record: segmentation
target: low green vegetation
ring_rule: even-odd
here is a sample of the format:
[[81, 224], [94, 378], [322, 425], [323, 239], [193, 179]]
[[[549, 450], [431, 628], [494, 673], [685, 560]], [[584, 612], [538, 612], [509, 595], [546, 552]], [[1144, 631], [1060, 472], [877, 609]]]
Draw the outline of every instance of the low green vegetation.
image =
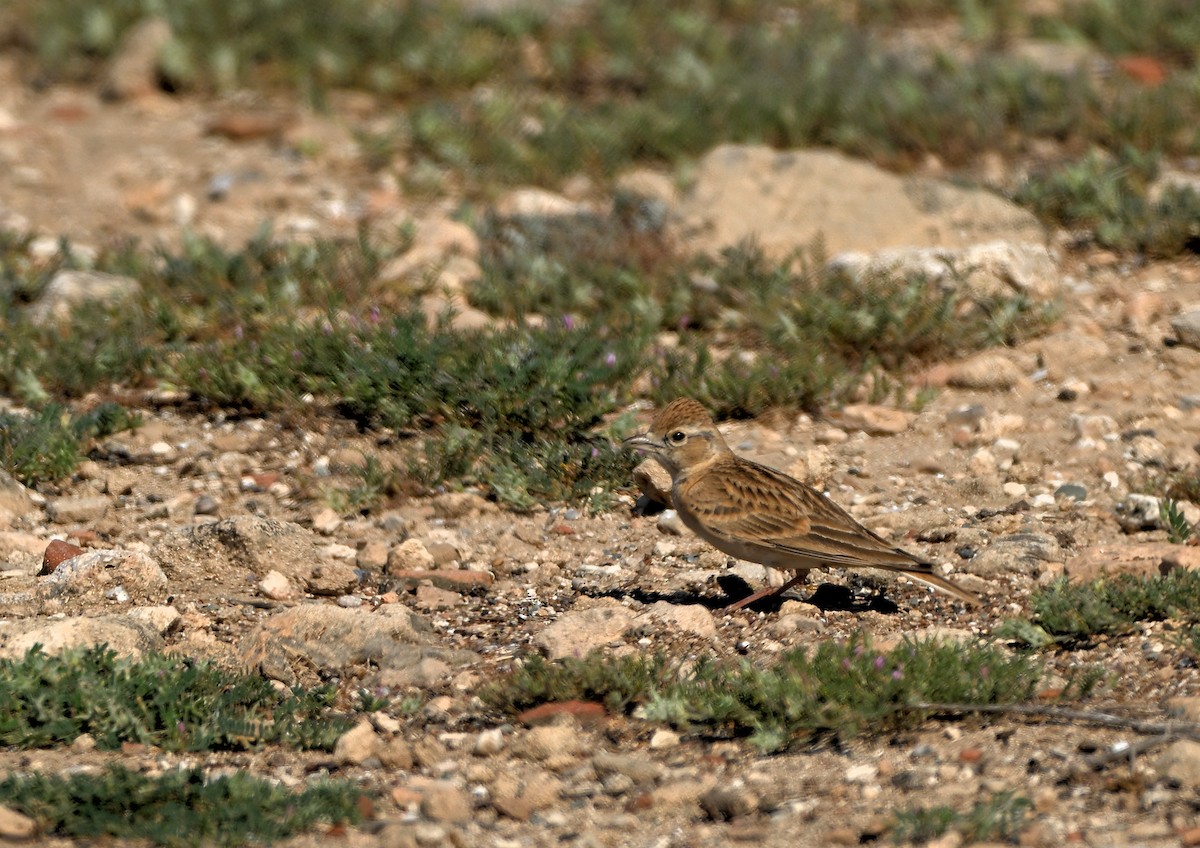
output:
[[199, 769], [166, 771], [156, 776], [148, 776], [114, 765], [101, 772], [83, 771], [66, 776], [10, 774], [0, 782], [0, 803], [34, 819], [43, 835], [76, 840], [145, 840], [152, 844], [168, 846], [233, 845], [273, 842], [312, 828], [316, 823], [354, 823], [362, 818], [359, 806], [360, 791], [349, 782], [322, 782], [295, 793], [277, 783], [240, 772], [209, 778]]
[[18, 660], [0, 660], [0, 701], [6, 705], [0, 717], [0, 744], [24, 748], [68, 744], [84, 733], [92, 735], [101, 749], [115, 749], [125, 742], [141, 743], [175, 751], [239, 750], [274, 743], [298, 748], [331, 750], [336, 739], [350, 727], [350, 719], [330, 712], [337, 688], [325, 687], [281, 693], [260, 676], [227, 673], [206, 662], [153, 654], [135, 660], [119, 658], [108, 648], [89, 648], [48, 656], [36, 648]]
[[113, 403], [104, 403], [87, 412], [75, 415], [60, 405], [51, 403], [28, 415], [0, 411], [0, 467], [26, 485], [62, 479], [72, 473], [85, 456], [87, 448], [94, 440], [138, 426], [141, 417]]
[[1161, 173], [1158, 157], [1127, 148], [1115, 157], [1094, 151], [1081, 159], [1035, 172], [1017, 191], [1015, 199], [1030, 208], [1050, 224], [1087, 233], [1100, 246], [1123, 251], [1138, 251], [1154, 256], [1168, 257], [1195, 250], [1200, 243], [1200, 192], [1191, 186], [1169, 183], [1155, 190], [1154, 183]]
[[[847, 7], [823, 2], [777, 3], [662, 0], [583, 4], [566, 15], [537, 3], [482, 9], [472, 4], [396, 4], [351, 0], [332, 8], [306, 0], [245, 0], [215, 9], [205, 1], [104, 0], [81, 13], [70, 0], [15, 0], [10, 11], [44, 79], [94, 79], [132, 26], [151, 15], [166, 19], [173, 33], [159, 60], [166, 88], [228, 91], [242, 87], [286, 87], [320, 103], [335, 88], [365, 89], [403, 106], [391, 130], [363, 134], [364, 156], [377, 168], [398, 154], [411, 163], [404, 178], [430, 184], [470, 185], [473, 190], [499, 183], [555, 183], [580, 172], [609, 176], [638, 161], [676, 162], [726, 142], [761, 142], [783, 147], [830, 146], [885, 162], [906, 163], [932, 152], [953, 165], [993, 150], [1016, 151], [1031, 136], [1079, 146], [1128, 144], [1173, 155], [1195, 154], [1198, 136], [1186, 118], [1198, 109], [1195, 56], [1200, 17], [1185, 0], [1156, 4], [1106, 0], [1072, 3], [1055, 17], [1032, 15], [1017, 3], [871, 0]], [[1150, 88], [1120, 73], [1105, 76], [1040, 67], [1006, 48], [1029, 33], [1120, 57], [1130, 52], [1158, 56], [1166, 79]], [[899, 47], [886, 35], [897, 26], [942, 18], [957, 21], [966, 50]]]
[[[609, 217], [584, 217], [568, 222], [494, 218], [482, 226], [484, 279], [471, 290], [475, 305], [517, 319], [530, 314], [587, 314], [602, 322], [632, 315], [657, 328], [679, 332], [679, 345], [650, 347], [644, 355], [654, 402], [667, 402], [683, 394], [697, 398], [720, 417], [748, 417], [774, 407], [816, 408], [851, 395], [865, 376], [1001, 344], [1013, 344], [1047, 326], [1055, 315], [1053, 306], [1035, 306], [1021, 297], [972, 299], [963, 294], [964, 285], [935, 284], [919, 273], [867, 273], [860, 278], [829, 268], [819, 250], [782, 260], [772, 260], [752, 245], [733, 246], [714, 258], [691, 258], [678, 254], [660, 231], [631, 212], [618, 211]], [[881, 395], [890, 383], [878, 379], [874, 384]]]
[[935, 703], [1006, 704], [1030, 700], [1043, 671], [1035, 660], [983, 642], [956, 644], [934, 641], [907, 641], [887, 652], [876, 651], [862, 634], [847, 640], [826, 640], [811, 650], [792, 650], [765, 668], [749, 662], [730, 663], [702, 660], [687, 669], [670, 666], [661, 658], [591, 656], [554, 663], [534, 657], [482, 693], [486, 703], [510, 713], [542, 702], [581, 699], [602, 701], [612, 710], [631, 711], [650, 720], [667, 722], [677, 727], [746, 736], [760, 749], [774, 752], [823, 735], [844, 738], [859, 734], [884, 732], [923, 721], [929, 712], [916, 705]]
[[1031, 620], [1009, 622], [996, 634], [1035, 645], [1057, 642], [1080, 642], [1095, 636], [1127, 632], [1140, 622], [1177, 619], [1194, 628], [1200, 621], [1200, 571], [1176, 570], [1164, 576], [1144, 577], [1124, 574], [1085, 583], [1074, 583], [1062, 578], [1034, 593], [1030, 601]]
[[[45, 284], [40, 273], [22, 265], [18, 249], [0, 256], [10, 280], [10, 299], [0, 311], [0, 392], [12, 393], [38, 410], [33, 416], [11, 416], [0, 442], [0, 463], [28, 483], [55, 480], [71, 473], [86, 450], [86, 432], [57, 423], [63, 420], [49, 398], [72, 399], [117, 386], [172, 389], [195, 408], [245, 414], [336, 412], [362, 425], [418, 433], [409, 462], [369, 465], [349, 488], [325, 494], [340, 511], [370, 510], [397, 492], [444, 486], [478, 486], [509, 507], [524, 509], [545, 500], [587, 502], [601, 509], [627, 481], [634, 457], [620, 449], [605, 419], [639, 393], [659, 404], [685, 394], [697, 397], [721, 417], [754, 415], [773, 407], [816, 408], [848, 396], [866, 376], [1021, 338], [1043, 327], [1051, 313], [1018, 299], [974, 303], [918, 277], [879, 274], [858, 281], [827, 270], [820, 259], [773, 262], [751, 247], [732, 249], [716, 259], [687, 259], [618, 218], [601, 235], [585, 228], [549, 237], [512, 220], [487, 231], [478, 303], [514, 320], [487, 330], [460, 330], [448, 320], [432, 321], [417, 306], [421, 291], [390, 293], [392, 305], [382, 310], [374, 281], [386, 254], [365, 238], [281, 246], [264, 233], [237, 252], [193, 239], [175, 253], [124, 248], [99, 255], [97, 269], [136, 276], [143, 288], [139, 303], [107, 311], [91, 308], [64, 327], [33, 324], [23, 308]], [[659, 344], [666, 328], [683, 330], [678, 346]], [[69, 268], [77, 262], [67, 245], [54, 264]], [[899, 382], [873, 378], [877, 394]], [[641, 258], [621, 263], [627, 249]]]
[[1050, 37], [1068, 37], [1085, 39], [1107, 54], [1113, 56], [1136, 55], [1157, 57], [1169, 66], [1194, 67], [1197, 61], [1195, 45], [1200, 42], [1200, 10], [1190, 0], [1164, 0], [1154, 3], [1143, 3], [1136, 0], [1088, 0], [1062, 6], [1061, 18], [1035, 17], [1031, 24], [1035, 32]]
[[968, 813], [963, 814], [947, 806], [911, 809], [896, 813], [892, 836], [896, 843], [923, 843], [936, 838], [952, 829], [959, 831], [967, 843], [984, 842], [1016, 842], [1032, 804], [1029, 799], [1011, 792], [1000, 792], [989, 798], [976, 803]]
[[1195, 534], [1196, 529], [1187, 518], [1176, 501], [1169, 498], [1163, 498], [1160, 503], [1160, 519], [1167, 533], [1168, 541], [1174, 544], [1186, 544]]

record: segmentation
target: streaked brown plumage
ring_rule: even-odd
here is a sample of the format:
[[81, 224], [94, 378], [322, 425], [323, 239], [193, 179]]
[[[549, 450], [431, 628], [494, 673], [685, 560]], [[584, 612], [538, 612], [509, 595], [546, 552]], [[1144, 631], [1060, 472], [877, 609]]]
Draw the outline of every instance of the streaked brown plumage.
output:
[[973, 605], [980, 601], [973, 594], [932, 571], [932, 567], [862, 526], [840, 506], [805, 484], [777, 470], [734, 455], [703, 406], [692, 399], [677, 399], [658, 413], [647, 432], [627, 440], [628, 445], [645, 450], [671, 473], [673, 503], [685, 525], [707, 542], [728, 555], [797, 574], [779, 589], [766, 589], [728, 607], [736, 610], [762, 597], [784, 591], [804, 577], [811, 568], [824, 566], [869, 567], [901, 572]]

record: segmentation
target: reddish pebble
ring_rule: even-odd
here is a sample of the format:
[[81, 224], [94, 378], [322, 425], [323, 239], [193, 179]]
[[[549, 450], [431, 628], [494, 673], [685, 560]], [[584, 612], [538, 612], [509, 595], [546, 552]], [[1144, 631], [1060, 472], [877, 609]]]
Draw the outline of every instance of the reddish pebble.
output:
[[575, 700], [542, 704], [524, 711], [517, 717], [519, 721], [529, 726], [534, 726], [548, 723], [560, 715], [571, 715], [582, 724], [593, 724], [604, 718], [606, 711], [603, 705], [599, 703]]
[[1058, 700], [1062, 695], [1064, 690], [1060, 687], [1054, 687], [1037, 691], [1037, 698], [1044, 700]]
[[952, 433], [952, 441], [955, 446], [960, 447], [966, 447], [971, 445], [975, 438], [974, 433], [969, 429], [965, 427], [959, 427]]
[[398, 593], [390, 591], [379, 596], [380, 603], [385, 604], [391, 604], [398, 603], [400, 599]]
[[553, 527], [551, 531], [556, 534], [565, 536], [574, 535], [576, 531], [571, 527], [564, 524], [558, 524]]
[[982, 751], [978, 748], [971, 747], [962, 749], [959, 754], [959, 760], [964, 763], [976, 763], [982, 759]]
[[281, 134], [290, 122], [286, 117], [264, 113], [244, 112], [232, 112], [214, 117], [205, 129], [206, 134], [220, 136], [236, 141], [244, 141], [265, 138], [272, 138]]
[[1133, 55], [1118, 58], [1115, 63], [1128, 77], [1145, 86], [1157, 86], [1163, 83], [1167, 77], [1167, 73], [1163, 64], [1153, 57], [1147, 56]]
[[360, 816], [365, 820], [371, 820], [375, 818], [374, 804], [371, 798], [366, 795], [359, 795], [356, 801], [356, 803]]
[[1184, 848], [1195, 848], [1195, 846], [1200, 846], [1200, 826], [1179, 831], [1178, 835]]
[[647, 810], [652, 808], [654, 804], [653, 796], [647, 792], [641, 792], [630, 799], [626, 804], [625, 808], [627, 812], [635, 812]]
[[42, 566], [39, 575], [47, 575], [53, 573], [61, 563], [84, 553], [83, 549], [63, 541], [56, 540], [50, 542], [44, 553]]

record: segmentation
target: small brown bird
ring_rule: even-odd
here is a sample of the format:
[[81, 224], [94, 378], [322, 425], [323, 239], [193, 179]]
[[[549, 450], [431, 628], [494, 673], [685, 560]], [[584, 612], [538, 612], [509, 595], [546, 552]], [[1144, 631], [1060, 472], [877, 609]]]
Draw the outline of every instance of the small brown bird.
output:
[[931, 564], [918, 559], [861, 525], [842, 508], [804, 483], [774, 469], [737, 456], [726, 443], [706, 409], [694, 400], [681, 398], [660, 410], [647, 432], [626, 440], [625, 445], [645, 450], [671, 474], [673, 504], [686, 526], [701, 538], [730, 556], [797, 573], [781, 587], [764, 589], [725, 608], [731, 612], [765, 597], [783, 592], [804, 578], [810, 569], [823, 566], [870, 567], [901, 572], [973, 605], [980, 602], [975, 595], [933, 572]]

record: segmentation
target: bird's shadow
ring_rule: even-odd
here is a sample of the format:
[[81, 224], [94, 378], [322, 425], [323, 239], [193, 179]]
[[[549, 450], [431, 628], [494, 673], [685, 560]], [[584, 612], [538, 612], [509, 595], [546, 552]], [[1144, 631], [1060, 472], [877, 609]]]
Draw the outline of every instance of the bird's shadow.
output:
[[[681, 590], [667, 593], [638, 588], [618, 587], [594, 593], [594, 597], [631, 598], [645, 605], [663, 601], [677, 605], [700, 605], [712, 610], [720, 610], [753, 593], [754, 589], [743, 579], [735, 575], [722, 575], [716, 579], [725, 596], [714, 596]], [[858, 613], [873, 612], [890, 615], [899, 612], [899, 606], [879, 592], [865, 598], [857, 596], [847, 587], [830, 583], [822, 583], [803, 601], [815, 606], [823, 612], [845, 611]], [[745, 609], [767, 613], [778, 612], [786, 600], [796, 598], [795, 589], [784, 595], [767, 596], [749, 605]]]

